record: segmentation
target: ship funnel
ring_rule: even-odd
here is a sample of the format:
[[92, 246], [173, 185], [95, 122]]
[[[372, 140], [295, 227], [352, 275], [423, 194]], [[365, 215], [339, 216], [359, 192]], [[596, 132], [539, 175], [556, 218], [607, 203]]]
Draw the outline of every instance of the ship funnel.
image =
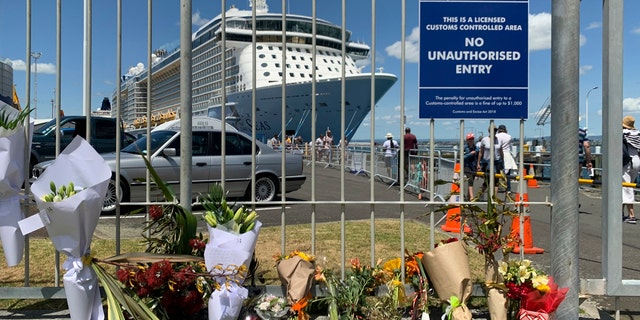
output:
[[259, 13], [267, 13], [268, 11], [268, 5], [266, 4], [266, 0], [250, 0], [250, 8], [251, 6], [252, 8], [255, 3], [256, 12]]

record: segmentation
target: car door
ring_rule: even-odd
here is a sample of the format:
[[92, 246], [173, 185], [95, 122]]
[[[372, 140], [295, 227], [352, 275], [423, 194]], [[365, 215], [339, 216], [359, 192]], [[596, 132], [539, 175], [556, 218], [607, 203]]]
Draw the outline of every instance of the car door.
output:
[[[201, 131], [196, 131], [192, 133], [192, 180], [187, 182], [192, 184], [192, 191], [194, 195], [207, 192], [209, 188], [211, 167], [213, 166], [213, 157], [210, 142], [210, 133]], [[178, 135], [152, 159], [152, 165], [163, 181], [171, 186], [175, 193], [179, 195], [180, 176], [180, 135]]]
[[[252, 165], [251, 148], [252, 142], [239, 134], [232, 132], [227, 132], [225, 140], [226, 153], [225, 164], [225, 187], [229, 197], [239, 197], [244, 196], [251, 179], [251, 171]], [[214, 161], [215, 163], [212, 169], [212, 180], [217, 181], [221, 181], [222, 172], [221, 161], [221, 156], [217, 156]], [[213, 132], [214, 149], [217, 155], [221, 155], [221, 145], [222, 137], [221, 132]]]

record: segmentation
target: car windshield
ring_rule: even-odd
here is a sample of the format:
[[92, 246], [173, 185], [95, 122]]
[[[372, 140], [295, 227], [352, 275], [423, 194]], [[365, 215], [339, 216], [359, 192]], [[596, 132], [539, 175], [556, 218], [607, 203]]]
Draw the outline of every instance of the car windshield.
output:
[[56, 126], [56, 119], [54, 119], [44, 124], [40, 124], [38, 128], [34, 130], [33, 134], [47, 135], [50, 131], [55, 130]]
[[[150, 133], [151, 141], [151, 148], [152, 152], [150, 154], [154, 153], [163, 145], [177, 133], [173, 131], [160, 130], [162, 131], [155, 131]], [[121, 150], [123, 152], [139, 154], [148, 154], [146, 149], [147, 145], [147, 135], [138, 139], [128, 146]]]

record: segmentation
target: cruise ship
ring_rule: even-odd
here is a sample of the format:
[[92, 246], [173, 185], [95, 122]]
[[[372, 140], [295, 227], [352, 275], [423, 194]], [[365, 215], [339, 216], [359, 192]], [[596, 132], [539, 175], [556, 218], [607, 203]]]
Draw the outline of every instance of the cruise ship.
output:
[[[395, 75], [381, 72], [366, 73], [356, 65], [356, 61], [369, 58], [369, 45], [349, 40], [351, 33], [347, 32], [345, 64], [342, 63], [342, 27], [316, 18], [316, 47], [313, 51], [312, 17], [290, 14], [286, 14], [286, 46], [282, 47], [282, 14], [269, 13], [266, 0], [253, 0], [251, 4], [256, 6], [256, 30], [255, 55], [256, 89], [252, 88], [253, 78], [252, 11], [230, 7], [225, 14], [225, 53], [222, 52], [222, 14], [211, 20], [192, 35], [192, 115], [207, 115], [221, 119], [223, 106], [226, 122], [244, 132], [251, 134], [254, 124], [258, 139], [265, 141], [275, 135], [302, 137], [304, 141], [312, 141], [312, 99], [313, 63], [315, 58], [316, 107], [316, 131], [318, 135], [330, 129], [334, 137], [340, 137], [342, 105], [345, 109], [345, 137], [350, 140], [371, 109], [372, 80], [375, 85], [375, 103], [398, 81]], [[180, 53], [177, 49], [171, 52], [159, 50], [154, 53], [151, 85], [152, 126], [179, 117]], [[148, 70], [140, 66], [129, 71], [121, 85], [121, 116], [129, 129], [147, 128], [146, 94], [148, 82]], [[286, 83], [286, 128], [282, 129], [282, 83]], [[343, 103], [341, 97], [343, 67], [345, 75], [345, 98]], [[255, 121], [252, 117], [254, 90], [255, 94]], [[223, 56], [225, 60], [225, 79], [222, 80]], [[287, 63], [283, 69], [283, 54]], [[224, 87], [226, 93], [224, 102], [222, 91]]]

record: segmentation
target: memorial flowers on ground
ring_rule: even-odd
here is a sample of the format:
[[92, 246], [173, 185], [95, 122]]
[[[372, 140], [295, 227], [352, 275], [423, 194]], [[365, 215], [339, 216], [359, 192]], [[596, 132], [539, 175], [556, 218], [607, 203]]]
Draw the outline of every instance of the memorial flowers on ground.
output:
[[24, 213], [20, 203], [20, 191], [25, 180], [25, 166], [29, 161], [26, 157], [29, 153], [31, 143], [30, 138], [26, 138], [25, 124], [32, 109], [27, 108], [20, 111], [0, 101], [0, 237], [8, 266], [14, 266], [21, 262], [24, 248], [24, 237], [17, 223], [24, 218]]
[[72, 141], [32, 186], [31, 190], [40, 213], [22, 221], [20, 228], [34, 230], [44, 225], [56, 250], [65, 254], [67, 258], [63, 265], [66, 272], [63, 279], [67, 300], [72, 319], [100, 319], [104, 317], [96, 273], [91, 266], [92, 258], [90, 250], [91, 242], [99, 217], [111, 174], [109, 167], [98, 153], [82, 137], [76, 137]]
[[508, 319], [549, 319], [549, 315], [555, 311], [566, 295], [568, 288], [559, 289], [551, 277], [545, 274], [533, 266], [530, 260], [525, 259], [506, 262], [502, 261], [498, 270], [504, 279], [504, 284], [506, 288], [508, 303]]
[[[261, 225], [257, 213], [242, 206], [234, 207], [228, 203], [222, 187], [218, 184], [214, 184], [207, 195], [203, 195], [202, 206], [206, 211], [204, 215], [209, 233], [209, 242], [205, 245], [204, 256], [207, 269], [212, 271], [214, 266], [218, 265], [227, 266], [237, 266], [246, 271], [249, 267], [252, 259]], [[236, 319], [241, 311], [244, 300], [248, 298], [248, 290], [242, 286], [244, 277], [226, 286], [226, 290], [214, 291], [209, 300], [209, 319]], [[226, 282], [226, 278], [221, 280]]]
[[468, 256], [467, 248], [463, 241], [458, 241], [455, 237], [449, 240], [442, 242], [433, 249], [425, 254], [422, 260], [431, 280], [431, 284], [434, 288], [440, 300], [448, 304], [446, 312], [448, 319], [453, 319], [464, 320], [471, 319], [471, 313], [466, 304], [472, 292], [472, 282]]
[[311, 297], [310, 292], [316, 270], [315, 261], [315, 257], [298, 250], [295, 250], [290, 253], [285, 255], [275, 255], [277, 273], [282, 284], [286, 289], [287, 301], [292, 306], [292, 310], [301, 318], [306, 318], [305, 309], [309, 300]]

